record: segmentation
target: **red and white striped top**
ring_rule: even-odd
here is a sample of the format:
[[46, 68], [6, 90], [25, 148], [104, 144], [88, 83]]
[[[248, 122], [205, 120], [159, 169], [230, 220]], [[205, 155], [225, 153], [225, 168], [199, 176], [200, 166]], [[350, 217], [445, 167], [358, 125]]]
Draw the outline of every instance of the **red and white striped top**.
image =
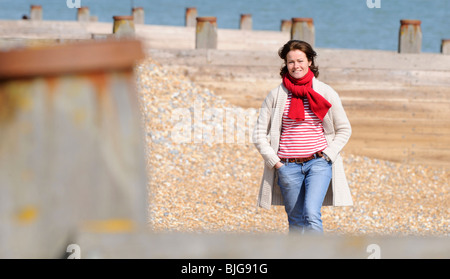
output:
[[303, 103], [304, 101], [305, 120], [301, 121], [297, 121], [289, 118], [288, 115], [292, 93], [289, 91], [282, 120], [282, 126], [280, 142], [278, 153], [278, 157], [283, 158], [305, 158], [310, 156], [317, 152], [325, 149], [327, 145], [321, 120], [311, 111], [307, 98], [304, 98]]

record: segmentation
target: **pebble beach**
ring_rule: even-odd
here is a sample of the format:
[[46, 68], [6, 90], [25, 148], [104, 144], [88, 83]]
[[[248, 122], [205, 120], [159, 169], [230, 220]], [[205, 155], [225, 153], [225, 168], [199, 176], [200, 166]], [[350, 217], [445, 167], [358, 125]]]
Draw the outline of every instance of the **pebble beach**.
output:
[[[277, 206], [269, 210], [257, 208], [256, 203], [264, 163], [249, 137], [258, 114], [258, 109], [250, 108], [243, 109], [231, 104], [206, 87], [197, 84], [175, 69], [163, 66], [150, 57], [136, 66], [137, 86], [145, 128], [149, 178], [149, 225], [154, 232], [179, 232], [208, 233], [220, 232], [233, 233], [274, 233], [287, 234], [288, 230], [286, 215], [283, 207]], [[344, 148], [342, 155], [354, 203], [353, 207], [323, 207], [322, 214], [325, 234], [423, 236], [449, 236], [449, 174], [446, 168], [416, 164], [412, 165], [350, 154]]]

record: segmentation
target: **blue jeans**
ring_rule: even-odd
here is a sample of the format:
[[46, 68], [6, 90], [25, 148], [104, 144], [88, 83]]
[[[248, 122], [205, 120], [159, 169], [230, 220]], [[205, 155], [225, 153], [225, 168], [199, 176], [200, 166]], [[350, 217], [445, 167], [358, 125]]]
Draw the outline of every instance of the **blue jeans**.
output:
[[283, 166], [278, 169], [278, 181], [284, 201], [286, 211], [288, 218], [290, 232], [301, 232], [299, 233], [313, 232], [323, 234], [323, 229], [321, 217], [321, 207], [329, 186], [332, 175], [332, 163], [325, 160], [324, 158], [319, 157], [303, 163], [290, 163], [286, 162]]

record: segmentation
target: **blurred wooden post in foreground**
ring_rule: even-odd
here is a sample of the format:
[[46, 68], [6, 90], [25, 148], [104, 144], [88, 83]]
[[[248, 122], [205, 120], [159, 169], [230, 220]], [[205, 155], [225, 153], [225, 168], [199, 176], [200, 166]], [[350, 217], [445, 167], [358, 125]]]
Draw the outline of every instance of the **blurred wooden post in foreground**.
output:
[[0, 258], [61, 258], [69, 243], [77, 243], [78, 232], [105, 233], [132, 233], [138, 231], [147, 226], [147, 177], [141, 116], [133, 69], [136, 62], [144, 57], [141, 42], [133, 40], [108, 40], [13, 50], [0, 53], [0, 178]]

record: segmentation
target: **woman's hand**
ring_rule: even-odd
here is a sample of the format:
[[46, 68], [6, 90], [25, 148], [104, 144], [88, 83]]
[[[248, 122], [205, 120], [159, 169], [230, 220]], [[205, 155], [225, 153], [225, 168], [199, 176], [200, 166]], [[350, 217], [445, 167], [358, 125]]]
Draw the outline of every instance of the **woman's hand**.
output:
[[283, 166], [283, 162], [282, 164], [280, 160], [279, 162], [276, 163], [274, 167], [276, 168], [274, 169], [278, 169], [282, 167]]

